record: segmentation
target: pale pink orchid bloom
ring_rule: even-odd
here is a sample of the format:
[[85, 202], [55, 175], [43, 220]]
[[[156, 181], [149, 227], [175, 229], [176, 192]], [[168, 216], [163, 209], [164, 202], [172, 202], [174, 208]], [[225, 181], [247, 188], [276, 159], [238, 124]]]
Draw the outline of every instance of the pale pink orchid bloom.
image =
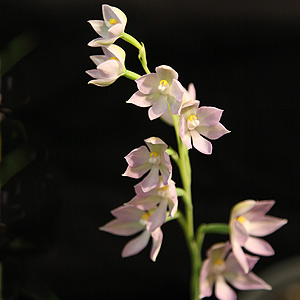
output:
[[199, 151], [204, 154], [212, 154], [212, 146], [211, 142], [204, 138], [204, 136], [212, 140], [218, 139], [225, 134], [230, 132], [219, 122], [222, 115], [223, 110], [213, 107], [203, 106], [199, 107], [200, 102], [197, 100], [190, 100], [182, 105], [180, 113], [180, 136], [183, 142], [187, 146], [188, 150], [192, 148], [192, 143], [195, 148]]
[[131, 151], [125, 158], [128, 164], [128, 166], [123, 176], [128, 176], [132, 178], [139, 178], [143, 176], [146, 172], [150, 171], [148, 175], [142, 180], [141, 184], [141, 188], [144, 193], [148, 192], [154, 188], [159, 184], [159, 176], [161, 173], [163, 184], [167, 186], [171, 178], [172, 172], [172, 167], [169, 155], [165, 151], [168, 146], [160, 138], [152, 137], [144, 140], [148, 147], [142, 146]]
[[102, 5], [102, 9], [103, 15], [104, 20], [92, 20], [88, 21], [96, 32], [96, 33], [102, 37], [93, 40], [87, 45], [94, 47], [108, 46], [114, 43], [117, 39], [121, 37], [124, 32], [127, 21], [126, 15], [119, 9], [115, 7], [111, 6], [104, 4], [106, 5]]
[[[182, 107], [183, 104], [191, 100], [195, 100], [196, 98], [196, 91], [193, 83], [190, 83], [187, 90], [185, 88], [184, 91], [181, 107]], [[171, 113], [170, 110], [166, 110], [166, 111], [160, 118], [166, 123], [171, 126], [173, 126], [173, 118]], [[180, 115], [180, 110], [179, 108], [178, 114]]]
[[166, 219], [167, 213], [167, 209], [169, 209], [169, 216], [173, 218], [177, 211], [178, 205], [178, 201], [175, 184], [174, 180], [170, 180], [168, 185], [164, 185], [161, 175], [160, 177], [159, 184], [153, 189], [146, 193], [142, 191], [141, 183], [137, 184], [135, 187], [136, 196], [130, 201], [125, 205], [131, 205], [136, 207], [140, 209], [147, 210], [155, 208], [155, 212], [149, 217], [147, 225], [147, 230], [151, 232], [157, 228], [163, 225]]
[[[232, 252], [230, 254], [229, 252], [231, 248], [230, 244], [228, 243], [219, 243], [212, 246], [207, 252], [207, 257], [203, 263], [200, 276], [200, 299], [211, 296], [213, 291], [213, 285], [214, 287], [214, 293], [217, 299], [222, 300], [234, 300], [238, 298], [235, 292], [227, 283], [228, 282], [235, 288], [241, 290], [246, 290], [261, 289], [272, 290], [271, 286], [255, 274], [252, 272], [245, 274]], [[249, 267], [250, 272], [259, 259], [258, 257], [246, 255], [246, 257]]]
[[148, 221], [155, 212], [155, 209], [146, 210], [142, 210], [132, 206], [121, 206], [111, 211], [112, 215], [117, 218], [104, 225], [98, 229], [114, 234], [122, 236], [129, 236], [140, 232], [142, 233], [127, 243], [123, 249], [122, 253], [122, 257], [127, 257], [135, 255], [144, 249], [147, 245], [152, 236], [152, 246], [150, 254], [151, 261], [156, 261], [156, 259], [161, 247], [163, 236], [163, 234], [160, 227], [156, 227], [153, 231], [149, 231], [147, 228]]
[[250, 267], [245, 254], [242, 249], [242, 247], [255, 254], [265, 256], [270, 256], [274, 254], [274, 250], [267, 241], [257, 237], [262, 237], [272, 233], [287, 223], [287, 220], [267, 215], [266, 214], [276, 202], [273, 200], [266, 200], [260, 201], [250, 200], [246, 200], [236, 204], [232, 209], [229, 223], [230, 229], [230, 238], [233, 252], [244, 271], [246, 274], [248, 272]]
[[156, 119], [165, 113], [168, 109], [169, 104], [172, 114], [178, 114], [179, 109], [181, 105], [182, 99], [184, 93], [184, 89], [178, 80], [178, 74], [175, 70], [168, 66], [163, 65], [156, 68], [156, 73], [152, 73], [141, 76], [140, 78], [136, 80], [137, 85], [139, 91], [133, 94], [131, 98], [126, 103], [131, 103], [140, 107], [150, 107], [148, 113], [150, 120]]
[[93, 84], [102, 87], [108, 86], [117, 80], [121, 76], [125, 73], [125, 67], [124, 63], [125, 59], [125, 51], [120, 47], [116, 45], [111, 45], [108, 47], [103, 47], [102, 49], [105, 55], [90, 56], [91, 60], [96, 64], [97, 68], [85, 72], [95, 79], [88, 82], [89, 84]]

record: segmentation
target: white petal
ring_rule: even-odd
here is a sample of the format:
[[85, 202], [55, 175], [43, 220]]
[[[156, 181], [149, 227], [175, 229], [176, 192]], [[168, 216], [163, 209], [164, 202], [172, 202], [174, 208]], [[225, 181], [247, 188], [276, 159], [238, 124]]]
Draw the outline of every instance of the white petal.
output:
[[123, 249], [122, 253], [122, 257], [126, 257], [130, 256], [135, 255], [144, 249], [147, 245], [149, 241], [150, 237], [150, 233], [147, 231], [143, 231], [143, 233], [137, 237], [128, 242]]

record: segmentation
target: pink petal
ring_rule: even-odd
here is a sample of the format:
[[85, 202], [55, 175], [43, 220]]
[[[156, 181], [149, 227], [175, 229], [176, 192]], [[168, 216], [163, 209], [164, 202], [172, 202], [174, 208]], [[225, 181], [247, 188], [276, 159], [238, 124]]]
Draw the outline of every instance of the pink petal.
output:
[[228, 133], [231, 133], [220, 123], [215, 124], [217, 125], [209, 126], [198, 126], [196, 129], [200, 134], [210, 139], [214, 140], [219, 138]]
[[138, 222], [141, 218], [142, 216], [145, 212], [141, 210], [134, 207], [126, 206], [123, 205], [111, 211], [111, 214], [115, 217], [121, 221], [125, 222], [132, 221]]
[[212, 276], [208, 276], [210, 275], [210, 261], [209, 259], [205, 259], [202, 266], [201, 270], [200, 279], [200, 287], [201, 289], [200, 294], [200, 298], [209, 297], [212, 295], [212, 290], [214, 282]]
[[249, 236], [247, 231], [243, 225], [240, 222], [236, 221], [232, 223], [231, 228], [231, 239], [236, 241], [236, 242], [242, 246], [244, 246], [244, 245], [247, 240]]
[[236, 300], [237, 297], [236, 294], [232, 288], [227, 284], [222, 276], [218, 276], [216, 280], [215, 287], [215, 293], [216, 297], [220, 300]]
[[120, 37], [124, 30], [124, 26], [120, 23], [119, 23], [115, 25], [114, 25], [108, 29], [108, 37], [111, 38], [116, 37]]
[[119, 37], [114, 37], [112, 38], [98, 38], [94, 39], [88, 43], [88, 46], [93, 47], [99, 47], [108, 46], [115, 42], [118, 38]]
[[193, 83], [190, 83], [188, 87], [188, 98], [186, 99], [187, 101], [191, 100], [195, 100], [196, 98], [196, 92], [195, 87]]
[[245, 254], [242, 249], [240, 245], [235, 241], [231, 241], [232, 245], [232, 250], [235, 256], [235, 257], [239, 263], [245, 273], [248, 273], [249, 271], [249, 267], [248, 262], [246, 258]]
[[97, 86], [104, 87], [108, 86], [109, 85], [110, 85], [115, 82], [118, 78], [114, 77], [115, 78], [111, 78], [99, 79], [91, 80], [87, 83], [89, 84], [93, 84]]
[[168, 97], [168, 102], [170, 106], [171, 111], [173, 115], [177, 115], [179, 110], [181, 106], [181, 101], [179, 101], [174, 97], [170, 95]]
[[157, 228], [164, 224], [164, 223], [166, 219], [167, 204], [167, 200], [163, 200], [155, 211], [149, 218], [147, 224], [147, 230], [150, 232], [154, 231]]
[[211, 154], [212, 152], [212, 144], [207, 140], [202, 137], [196, 130], [192, 130], [191, 132], [190, 130], [191, 138], [192, 136], [193, 145], [197, 150], [204, 154]]
[[165, 65], [161, 65], [161, 66], [155, 68], [156, 72], [161, 80], [165, 80], [170, 84], [172, 83], [173, 79], [178, 79], [178, 74], [175, 70], [170, 67]]
[[234, 276], [226, 278], [230, 283], [231, 285], [240, 290], [248, 290], [261, 289], [272, 290], [271, 286], [255, 274], [251, 272], [247, 274], [240, 273], [238, 274], [234, 274], [237, 276]]
[[106, 60], [107, 60], [107, 57], [104, 55], [93, 55], [95, 56], [90, 56], [90, 58], [95, 64], [97, 66], [102, 63]]
[[125, 158], [126, 161], [130, 167], [136, 167], [146, 163], [148, 163], [150, 153], [146, 146], [142, 146], [140, 147], [135, 149], [130, 152]]
[[165, 112], [168, 108], [167, 101], [168, 95], [161, 95], [159, 99], [154, 103], [153, 104], [152, 108], [151, 106], [148, 112], [148, 115], [150, 119], [151, 120], [155, 119], [159, 117], [163, 114], [165, 113]]
[[132, 200], [125, 204], [127, 205], [131, 205], [143, 210], [148, 210], [155, 207], [161, 201], [161, 197], [159, 196], [155, 196], [143, 197], [135, 196]]
[[173, 96], [177, 101], [181, 104], [183, 97], [185, 89], [183, 87], [179, 81], [175, 79], [172, 80], [171, 85], [169, 91], [169, 95]]
[[197, 113], [196, 115], [201, 125], [210, 126], [216, 125], [220, 120], [223, 110], [213, 107], [203, 106], [199, 108]]
[[244, 200], [234, 205], [231, 211], [231, 219], [235, 219], [249, 211], [256, 205], [256, 201], [252, 200]]
[[159, 93], [155, 93], [147, 95], [144, 94], [139, 91], [135, 93], [132, 96], [126, 103], [130, 103], [140, 107], [148, 107], [154, 104], [161, 96], [161, 94]]
[[154, 151], [158, 152], [158, 153], [167, 149], [168, 146], [164, 141], [157, 137], [151, 137], [149, 138], [144, 140], [147, 145], [152, 153], [152, 151]]
[[99, 227], [100, 230], [108, 232], [114, 234], [122, 236], [129, 236], [134, 234], [144, 229], [144, 226], [137, 222], [122, 222], [118, 220], [112, 220], [105, 225], [101, 227]]
[[141, 187], [144, 192], [147, 192], [156, 187], [159, 182], [159, 168], [155, 165], [153, 165], [148, 175], [145, 177], [141, 183]]
[[151, 260], [155, 262], [158, 254], [160, 250], [163, 238], [163, 234], [160, 228], [157, 228], [156, 230], [151, 233], [152, 239], [152, 246], [151, 250], [150, 255]]
[[101, 64], [97, 66], [97, 70], [98, 70], [100, 74], [100, 78], [108, 78], [119, 77], [124, 71], [122, 65], [119, 61], [115, 60], [107, 60]]
[[124, 246], [122, 253], [122, 257], [127, 257], [135, 255], [144, 249], [147, 245], [149, 241], [150, 237], [150, 233], [147, 231], [143, 231], [143, 233], [137, 237], [133, 239]]
[[257, 201], [255, 202], [255, 206], [245, 214], [245, 217], [250, 220], [252, 221], [254, 220], [258, 220], [265, 216], [265, 215], [271, 208], [275, 203], [275, 201], [273, 200], [265, 200], [261, 201]]
[[151, 167], [151, 165], [150, 163], [146, 163], [136, 167], [131, 168], [133, 167], [128, 166], [126, 170], [122, 175], [122, 176], [126, 176], [137, 179], [138, 178], [142, 177]]
[[96, 33], [105, 38], [109, 37], [108, 36], [108, 29], [103, 20], [89, 20], [88, 23], [90, 23], [90, 24], [96, 32]]
[[144, 94], [151, 94], [157, 92], [158, 92], [158, 88], [160, 80], [157, 74], [153, 73], [151, 73], [142, 76], [136, 80], [136, 81], [139, 91], [143, 93]]
[[270, 216], [265, 216], [259, 221], [255, 221], [249, 222], [248, 226], [247, 224], [247, 229], [250, 235], [259, 236], [264, 236], [268, 235], [272, 233], [287, 223], [287, 219], [282, 219]]
[[275, 255], [274, 254], [275, 252], [274, 251], [270, 244], [265, 241], [264, 240], [259, 238], [249, 237], [244, 246], [244, 248], [248, 250], [248, 251], [258, 255], [267, 256]]
[[[226, 260], [224, 274], [227, 273], [231, 274], [236, 273], [244, 273], [244, 271], [239, 263], [236, 258], [234, 254], [234, 253], [231, 252], [228, 256]], [[250, 272], [259, 259], [259, 257], [253, 256], [252, 256], [245, 254], [245, 255], [249, 269]]]

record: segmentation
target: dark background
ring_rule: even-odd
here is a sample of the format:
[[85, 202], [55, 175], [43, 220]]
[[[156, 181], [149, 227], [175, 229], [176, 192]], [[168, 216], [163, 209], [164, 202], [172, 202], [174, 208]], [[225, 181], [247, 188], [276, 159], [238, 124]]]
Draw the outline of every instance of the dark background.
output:
[[[122, 77], [107, 89], [86, 84], [90, 79], [85, 70], [95, 68], [88, 55], [102, 54], [100, 48], [88, 48], [87, 43], [98, 36], [87, 22], [91, 19], [102, 19], [101, 1], [33, 0], [14, 1], [0, 0], [0, 44], [1, 50], [14, 37], [27, 30], [33, 31], [39, 42], [38, 47], [18, 63], [2, 79], [3, 106], [12, 108], [13, 112], [8, 118], [20, 120], [24, 125], [30, 144], [36, 149], [36, 160], [2, 189], [13, 195], [19, 187], [18, 202], [25, 211], [24, 219], [11, 223], [8, 229], [9, 236], [20, 235], [34, 245], [34, 249], [13, 253], [4, 247], [1, 256], [8, 260], [12, 257], [16, 258], [17, 264], [15, 275], [6, 269], [7, 294], [11, 293], [10, 282], [19, 272], [24, 275], [18, 282], [27, 290], [33, 289], [36, 281], [42, 281], [62, 299], [188, 299], [189, 259], [183, 236], [177, 222], [171, 222], [163, 226], [164, 241], [156, 263], [149, 260], [149, 246], [139, 255], [125, 259], [120, 258], [122, 247], [130, 238], [114, 236], [99, 231], [97, 227], [111, 220], [110, 210], [130, 200], [134, 195], [133, 185], [139, 181], [120, 176], [126, 168], [124, 157], [133, 149], [142, 145], [143, 140], [151, 136], [158, 136], [171, 146], [176, 147], [172, 129], [159, 120], [149, 121], [146, 110], [125, 103], [136, 90], [136, 84]], [[269, 266], [299, 254], [300, 241], [299, 200], [299, 49], [300, 9], [298, 1], [289, 0], [257, 1], [244, 0], [238, 1], [191, 1], [149, 1], [127, 0], [107, 3], [121, 9], [128, 17], [126, 32], [145, 43], [150, 71], [162, 64], [171, 65], [179, 74], [179, 80], [186, 87], [193, 82], [202, 105], [214, 106], [224, 109], [222, 123], [233, 132], [212, 143], [214, 147], [212, 156], [206, 156], [194, 150], [190, 151], [193, 173], [195, 223], [210, 222], [227, 222], [231, 207], [243, 199], [276, 199], [276, 204], [269, 214], [289, 219], [288, 225], [266, 239], [271, 243], [277, 253], [274, 257], [262, 258], [254, 270], [258, 273]], [[137, 61], [137, 50], [119, 39], [117, 43], [127, 51], [126, 68], [141, 74], [143, 70]], [[213, 242], [226, 240], [226, 235], [207, 238], [203, 249], [208, 248]], [[173, 179], [180, 185], [176, 170]], [[13, 78], [12, 88], [4, 88]], [[4, 144], [4, 152], [10, 148]]]

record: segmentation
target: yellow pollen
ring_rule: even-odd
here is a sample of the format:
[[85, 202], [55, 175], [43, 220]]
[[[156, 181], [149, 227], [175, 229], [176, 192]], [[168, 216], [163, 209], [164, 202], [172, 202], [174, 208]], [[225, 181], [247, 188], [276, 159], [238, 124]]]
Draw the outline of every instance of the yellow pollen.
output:
[[159, 191], [166, 191], [168, 187], [169, 186], [166, 186], [159, 188]]
[[239, 216], [237, 219], [237, 221], [243, 224], [244, 223], [246, 222], [244, 221], [248, 220], [243, 216]]
[[224, 264], [224, 260], [222, 259], [218, 259], [215, 261], [215, 265], [219, 266]]
[[115, 57], [111, 57], [108, 59], [113, 60], [117, 60], [119, 59]]
[[161, 80], [160, 83], [160, 85], [166, 86], [168, 83], [166, 80]]
[[141, 220], [142, 219], [146, 221], [149, 219], [150, 215], [150, 213], [146, 212], [141, 216]]
[[188, 120], [192, 122], [198, 119], [197, 118], [195, 115], [190, 115], [188, 119]]
[[118, 21], [116, 19], [112, 18], [110, 19], [109, 20], [110, 24], [114, 25], [118, 23]]
[[155, 157], [155, 159], [158, 155], [158, 153], [156, 152], [151, 152], [150, 155], [150, 157]]

